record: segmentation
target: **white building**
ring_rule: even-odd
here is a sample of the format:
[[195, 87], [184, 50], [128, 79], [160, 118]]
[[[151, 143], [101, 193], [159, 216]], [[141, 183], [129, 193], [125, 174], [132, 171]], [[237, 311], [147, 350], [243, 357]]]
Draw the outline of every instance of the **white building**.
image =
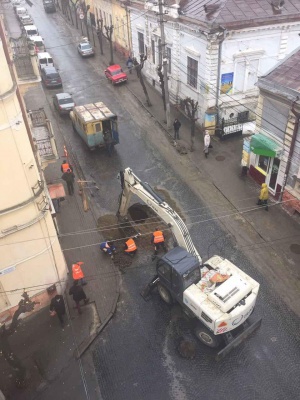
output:
[[[43, 305], [47, 304], [50, 298], [47, 289], [55, 283], [57, 290], [61, 291], [60, 280], [65, 284], [67, 273], [65, 260], [62, 252], [49, 208], [49, 200], [46, 186], [40, 164], [40, 157], [37, 150], [38, 140], [32, 140], [24, 105], [14, 76], [13, 69], [9, 69], [8, 62], [12, 57], [6, 43], [2, 21], [0, 20], [1, 37], [0, 42], [0, 64], [1, 68], [0, 81], [0, 169], [1, 185], [0, 208], [0, 252], [1, 256], [0, 277], [0, 323], [10, 319], [21, 297], [23, 290], [27, 291], [29, 296]], [[52, 137], [49, 141], [50, 148], [53, 142]]]
[[[198, 119], [207, 126], [214, 124], [217, 108], [219, 111], [219, 118], [246, 120], [254, 116], [258, 97], [258, 89], [255, 85], [258, 77], [263, 75], [300, 44], [300, 2], [285, 0], [283, 8], [279, 0], [209, 0], [176, 0], [164, 0], [164, 11], [168, 12], [164, 17], [164, 24], [168, 59], [170, 100], [179, 105], [181, 100], [190, 97], [199, 102]], [[130, 2], [130, 10], [133, 53], [137, 58], [144, 48], [148, 58], [143, 70], [147, 79], [160, 90], [156, 68], [161, 62], [161, 36], [157, 13], [159, 8], [156, 2]]]

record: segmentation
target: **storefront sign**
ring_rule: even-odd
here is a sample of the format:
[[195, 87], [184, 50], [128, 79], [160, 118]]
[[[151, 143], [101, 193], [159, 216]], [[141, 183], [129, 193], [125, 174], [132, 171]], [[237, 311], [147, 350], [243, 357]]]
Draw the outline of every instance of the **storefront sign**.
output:
[[236, 133], [240, 131], [242, 132], [243, 128], [243, 124], [236, 124], [234, 125], [224, 126], [223, 130], [223, 134], [226, 135], [233, 134], [231, 133]]

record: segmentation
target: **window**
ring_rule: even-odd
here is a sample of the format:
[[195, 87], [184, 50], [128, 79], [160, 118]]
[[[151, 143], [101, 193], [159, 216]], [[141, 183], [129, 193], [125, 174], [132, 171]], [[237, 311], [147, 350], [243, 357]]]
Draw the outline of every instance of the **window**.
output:
[[138, 43], [139, 53], [141, 54], [145, 54], [144, 36], [144, 34], [140, 32], [138, 32]]
[[189, 57], [187, 57], [187, 84], [195, 88], [197, 88], [197, 84], [198, 68], [198, 61], [195, 60]]
[[172, 71], [171, 64], [171, 48], [167, 47], [167, 51], [168, 67], [168, 72], [170, 75]]
[[237, 122], [240, 123], [248, 122], [249, 116], [249, 111], [247, 110], [248, 111], [239, 112], [237, 118]]
[[101, 124], [100, 123], [96, 123], [95, 122], [94, 127], [95, 132], [101, 132]]
[[254, 89], [257, 81], [257, 76], [259, 63], [259, 59], [254, 59], [250, 60], [241, 60], [237, 62], [235, 66], [234, 81], [234, 92], [236, 93]]
[[159, 65], [162, 65], [162, 44], [161, 39], [158, 40], [158, 44], [159, 60]]
[[154, 65], [155, 63], [155, 41], [153, 40], [151, 40], [151, 45], [152, 57], [152, 61]]
[[158, 269], [162, 277], [166, 279], [167, 281], [171, 282], [171, 267], [165, 263], [163, 262], [161, 262]]
[[270, 159], [270, 157], [266, 156], [260, 155], [258, 159], [258, 167], [263, 170], [263, 171], [267, 173]]

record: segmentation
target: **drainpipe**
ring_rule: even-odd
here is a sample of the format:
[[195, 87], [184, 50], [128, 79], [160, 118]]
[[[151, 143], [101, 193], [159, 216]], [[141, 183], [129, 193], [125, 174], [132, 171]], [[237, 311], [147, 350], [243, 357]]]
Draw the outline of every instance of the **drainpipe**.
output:
[[286, 186], [287, 180], [289, 174], [291, 163], [291, 161], [293, 154], [295, 146], [298, 129], [299, 127], [300, 113], [296, 112], [295, 107], [296, 102], [300, 99], [299, 98], [298, 96], [297, 99], [292, 103], [292, 107], [291, 111], [294, 115], [296, 118], [290, 148], [287, 162], [284, 177], [280, 195], [279, 198], [279, 202], [283, 201], [282, 200], [284, 191]]
[[221, 72], [222, 52], [222, 46], [225, 39], [226, 32], [226, 28], [220, 26], [218, 27], [222, 30], [217, 33], [217, 35], [219, 40], [218, 55], [218, 65], [217, 76], [216, 95], [216, 101], [215, 105], [216, 111], [216, 129], [219, 129], [219, 96], [220, 86]]

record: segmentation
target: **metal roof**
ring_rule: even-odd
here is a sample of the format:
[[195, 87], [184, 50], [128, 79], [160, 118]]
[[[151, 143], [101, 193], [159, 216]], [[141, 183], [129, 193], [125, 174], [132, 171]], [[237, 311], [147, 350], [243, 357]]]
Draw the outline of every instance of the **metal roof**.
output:
[[86, 105], [73, 107], [75, 112], [86, 122], [90, 122], [100, 120], [104, 120], [111, 117], [115, 116], [115, 114], [110, 111], [106, 105], [102, 102], [98, 102], [96, 103], [91, 103]]
[[248, 25], [256, 26], [258, 20], [264, 21], [264, 24], [269, 21], [273, 23], [277, 21], [281, 21], [288, 18], [294, 18], [300, 14], [300, 1], [296, 0], [285, 0], [283, 6], [274, 7], [271, 0], [182, 0], [180, 3], [180, 9], [186, 17], [204, 22], [225, 25], [246, 23]]

